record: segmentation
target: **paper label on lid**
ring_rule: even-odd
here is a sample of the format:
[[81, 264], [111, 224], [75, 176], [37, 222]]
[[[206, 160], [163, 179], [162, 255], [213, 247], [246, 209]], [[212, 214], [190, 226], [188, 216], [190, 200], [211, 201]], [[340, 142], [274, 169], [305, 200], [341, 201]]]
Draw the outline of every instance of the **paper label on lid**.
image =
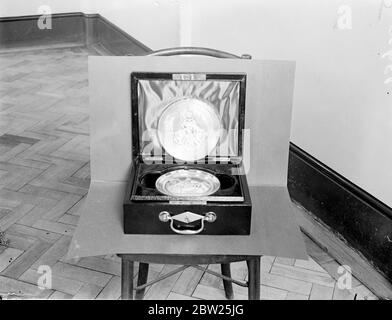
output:
[[172, 80], [181, 81], [205, 81], [206, 79], [206, 74], [200, 73], [184, 73], [182, 74], [173, 74], [172, 76]]

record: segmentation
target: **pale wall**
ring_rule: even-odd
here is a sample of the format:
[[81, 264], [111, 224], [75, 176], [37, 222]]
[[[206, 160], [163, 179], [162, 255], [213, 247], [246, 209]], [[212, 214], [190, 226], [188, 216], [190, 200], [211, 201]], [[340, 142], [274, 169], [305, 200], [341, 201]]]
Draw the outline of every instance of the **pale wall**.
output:
[[168, 47], [178, 46], [180, 39], [179, 16], [179, 0], [87, 0], [83, 0], [87, 3], [85, 12], [94, 13], [99, 13], [113, 23], [146, 45], [156, 50]]
[[[297, 61], [294, 107], [291, 140], [296, 144], [347, 178], [392, 207], [392, 83], [384, 84], [385, 79], [392, 76], [392, 66], [389, 74], [384, 74], [385, 67], [392, 64], [392, 60], [382, 59], [382, 54], [392, 49], [392, 41], [388, 46], [388, 41], [392, 36], [388, 31], [392, 24], [392, 8], [384, 9], [380, 18], [381, 1], [369, 0], [331, 0], [293, 1], [271, 0], [254, 1], [216, 0], [192, 0], [191, 38], [191, 45], [211, 47], [235, 53], [250, 53], [256, 58], [267, 59], [288, 59]], [[352, 30], [339, 30], [335, 26], [339, 5], [350, 5], [352, 9]]]
[[26, 15], [34, 15], [39, 13], [37, 9], [41, 6], [47, 6], [49, 5], [52, 10], [52, 13], [56, 13], [71, 12], [81, 11], [82, 1], [78, 0], [50, 0], [46, 1], [42, 0], [0, 0], [0, 17], [6, 17]]

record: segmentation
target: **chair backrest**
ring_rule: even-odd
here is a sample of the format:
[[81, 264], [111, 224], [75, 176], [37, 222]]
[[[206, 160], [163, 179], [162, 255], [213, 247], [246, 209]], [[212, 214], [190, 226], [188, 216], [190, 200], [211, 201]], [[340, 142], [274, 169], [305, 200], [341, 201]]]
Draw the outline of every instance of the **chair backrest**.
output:
[[234, 59], [238, 58], [239, 59], [252, 59], [251, 55], [247, 54], [243, 54], [240, 56], [232, 54], [227, 52], [209, 48], [199, 47], [175, 47], [154, 51], [145, 55], [148, 56], [163, 56], [186, 55], [200, 55], [214, 57], [219, 58]]

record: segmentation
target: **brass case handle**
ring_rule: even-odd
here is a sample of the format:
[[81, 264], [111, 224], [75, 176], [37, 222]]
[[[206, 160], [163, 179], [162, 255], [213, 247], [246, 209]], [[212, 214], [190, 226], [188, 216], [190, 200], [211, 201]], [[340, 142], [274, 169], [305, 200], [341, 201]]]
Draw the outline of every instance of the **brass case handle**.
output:
[[204, 217], [200, 219], [201, 221], [201, 225], [199, 229], [195, 230], [179, 230], [175, 228], [174, 224], [174, 220], [170, 213], [166, 211], [162, 211], [159, 215], [159, 220], [163, 222], [167, 222], [170, 221], [170, 227], [175, 233], [183, 235], [194, 235], [198, 234], [203, 231], [205, 222], [212, 223], [217, 219], [216, 214], [213, 212], [207, 212]]

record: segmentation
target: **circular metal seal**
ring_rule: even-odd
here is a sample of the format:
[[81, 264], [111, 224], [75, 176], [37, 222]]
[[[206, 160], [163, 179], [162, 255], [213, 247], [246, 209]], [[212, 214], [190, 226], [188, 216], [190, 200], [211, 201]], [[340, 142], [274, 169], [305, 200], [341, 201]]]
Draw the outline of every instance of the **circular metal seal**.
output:
[[157, 178], [156, 185], [157, 190], [166, 195], [177, 197], [198, 197], [207, 196], [212, 194], [219, 190], [220, 186], [219, 180], [214, 175], [202, 170], [192, 169], [180, 169], [176, 170], [170, 171]]
[[210, 154], [215, 147], [220, 137], [221, 132], [221, 124], [219, 116], [212, 105], [199, 99], [190, 97], [184, 97], [171, 102], [166, 107], [159, 118], [158, 123], [158, 138], [165, 151], [174, 158], [184, 161], [195, 161], [201, 159]]

